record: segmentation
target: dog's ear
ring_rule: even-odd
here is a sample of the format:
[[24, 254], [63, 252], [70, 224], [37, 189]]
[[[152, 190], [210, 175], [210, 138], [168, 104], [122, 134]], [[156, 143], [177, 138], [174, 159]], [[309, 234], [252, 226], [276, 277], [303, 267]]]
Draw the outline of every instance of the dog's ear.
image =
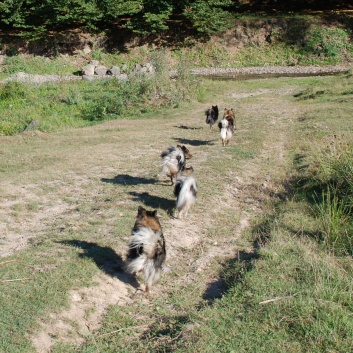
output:
[[152, 216], [155, 217], [157, 217], [157, 210], [153, 210], [152, 212]]
[[231, 111], [234, 112], [234, 110], [235, 109], [231, 108]]
[[225, 108], [224, 111], [225, 112], [229, 109]]
[[141, 217], [140, 218], [144, 216], [146, 213], [146, 209], [141, 206], [138, 207], [138, 212], [137, 217]]

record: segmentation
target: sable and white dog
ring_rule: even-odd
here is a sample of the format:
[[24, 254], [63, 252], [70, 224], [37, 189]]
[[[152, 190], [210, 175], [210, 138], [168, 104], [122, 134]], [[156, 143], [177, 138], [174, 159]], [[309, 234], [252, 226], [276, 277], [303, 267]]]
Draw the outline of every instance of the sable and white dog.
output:
[[179, 145], [175, 146], [171, 146], [165, 150], [161, 153], [162, 161], [162, 174], [170, 177], [171, 185], [174, 185], [176, 176], [178, 172], [185, 168], [186, 163], [186, 159], [190, 159], [192, 156], [187, 148], [183, 145]]
[[232, 107], [231, 109], [225, 108], [224, 111], [223, 118], [227, 119], [229, 124], [231, 128], [233, 133], [236, 128], [236, 124], [235, 117], [234, 109]]
[[129, 245], [129, 249], [127, 257], [127, 262], [126, 271], [132, 274], [143, 272], [145, 283], [145, 289], [146, 293], [150, 293], [152, 285], [159, 279], [166, 256], [166, 251], [165, 240], [159, 220], [157, 216], [157, 210], [149, 211], [141, 206], [139, 206], [135, 224], [132, 230]]
[[193, 205], [194, 205], [196, 201], [197, 191], [197, 183], [196, 178], [192, 175], [193, 171], [193, 167], [188, 167], [177, 174], [176, 183], [174, 189], [174, 194], [177, 198], [176, 203], [176, 211], [175, 218], [182, 218], [187, 217], [188, 212]]

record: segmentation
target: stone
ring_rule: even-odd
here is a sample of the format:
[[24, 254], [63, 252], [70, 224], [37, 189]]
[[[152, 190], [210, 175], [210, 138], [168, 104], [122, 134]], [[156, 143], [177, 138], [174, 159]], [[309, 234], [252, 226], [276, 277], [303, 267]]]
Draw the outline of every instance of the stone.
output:
[[83, 75], [88, 76], [93, 76], [95, 71], [95, 66], [91, 64], [87, 65], [82, 68]]
[[99, 76], [105, 76], [107, 73], [107, 67], [103, 65], [98, 65], [100, 66], [96, 66], [95, 69], [95, 74], [97, 74]]
[[82, 79], [88, 81], [93, 81], [94, 80], [94, 76], [92, 75], [84, 75], [83, 74]]
[[120, 75], [120, 68], [116, 66], [111, 66], [113, 67], [109, 70], [111, 75], [116, 76]]
[[128, 81], [128, 75], [123, 73], [117, 76], [117, 78], [118, 80], [123, 82], [124, 81]]
[[24, 131], [30, 131], [37, 130], [39, 128], [40, 124], [40, 122], [39, 121], [35, 119], [36, 120], [32, 120], [27, 126]]

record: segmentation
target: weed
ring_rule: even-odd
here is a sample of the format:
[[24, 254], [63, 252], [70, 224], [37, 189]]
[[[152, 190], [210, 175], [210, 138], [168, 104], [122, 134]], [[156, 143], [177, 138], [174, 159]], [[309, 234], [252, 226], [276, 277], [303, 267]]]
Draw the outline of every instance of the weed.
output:
[[338, 198], [336, 188], [328, 186], [327, 191], [323, 191], [321, 198], [317, 200], [316, 211], [321, 225], [323, 242], [325, 247], [330, 251], [338, 255], [353, 255], [353, 243], [352, 230], [350, 225], [349, 210], [347, 206]]

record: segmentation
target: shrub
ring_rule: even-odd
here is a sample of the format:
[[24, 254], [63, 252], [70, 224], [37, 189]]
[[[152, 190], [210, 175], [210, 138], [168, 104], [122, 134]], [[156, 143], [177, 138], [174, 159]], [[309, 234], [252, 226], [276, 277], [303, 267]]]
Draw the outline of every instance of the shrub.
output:
[[349, 33], [342, 29], [334, 27], [336, 28], [313, 28], [308, 31], [305, 47], [306, 52], [311, 53], [315, 55], [327, 57], [335, 57], [343, 55], [348, 52], [350, 47], [349, 38]]

